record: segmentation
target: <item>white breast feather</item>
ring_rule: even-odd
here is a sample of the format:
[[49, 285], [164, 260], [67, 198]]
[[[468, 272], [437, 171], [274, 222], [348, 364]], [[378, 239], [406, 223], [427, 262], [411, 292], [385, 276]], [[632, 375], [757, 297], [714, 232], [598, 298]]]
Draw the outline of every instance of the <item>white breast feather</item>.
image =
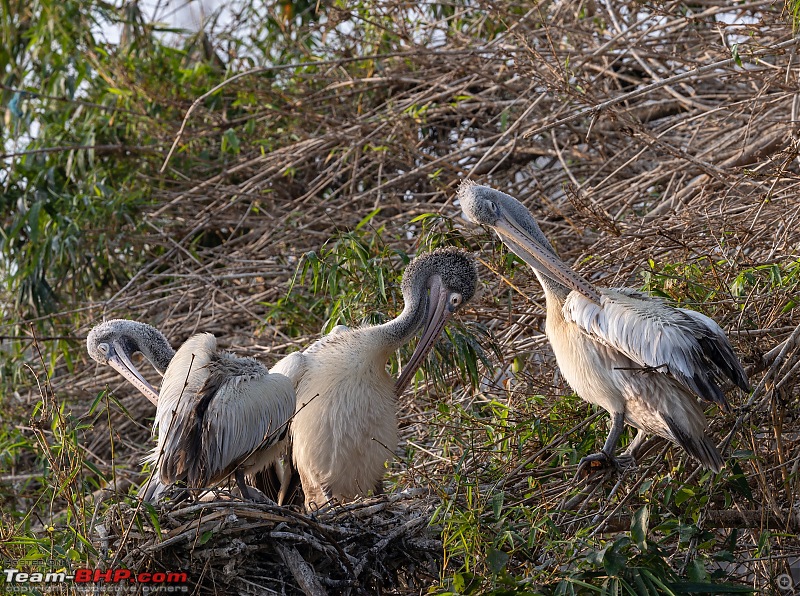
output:
[[305, 351], [307, 369], [297, 387], [297, 410], [291, 426], [294, 459], [301, 476], [328, 490], [338, 498], [350, 498], [373, 489], [384, 473], [384, 463], [397, 446], [397, 423], [392, 380], [385, 370], [386, 357], [369, 348], [370, 328], [338, 331], [321, 339]]

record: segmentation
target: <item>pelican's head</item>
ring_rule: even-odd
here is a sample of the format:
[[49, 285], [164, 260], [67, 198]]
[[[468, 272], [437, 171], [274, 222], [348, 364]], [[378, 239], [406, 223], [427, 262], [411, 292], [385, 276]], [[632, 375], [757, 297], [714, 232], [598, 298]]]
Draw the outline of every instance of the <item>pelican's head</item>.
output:
[[[478, 281], [477, 272], [474, 260], [467, 251], [447, 246], [417, 257], [407, 267], [404, 273], [402, 284], [403, 295], [410, 299], [419, 293], [424, 294], [424, 303], [426, 318], [422, 336], [414, 352], [400, 374], [394, 389], [398, 395], [402, 392], [433, 346], [449, 318], [474, 296]], [[420, 300], [415, 300], [416, 304], [420, 305]]]
[[142, 375], [130, 359], [133, 354], [141, 351], [162, 376], [174, 353], [165, 337], [155, 327], [139, 322], [121, 319], [113, 319], [100, 324], [93, 328], [87, 336], [87, 350], [91, 358], [100, 364], [109, 365], [124, 377], [149, 398], [158, 393]]
[[459, 187], [458, 196], [464, 215], [472, 222], [493, 228], [503, 242], [517, 255], [537, 272], [558, 283], [577, 292], [600, 304], [600, 295], [594, 287], [560, 260], [528, 209], [515, 198], [505, 193], [469, 182], [465, 182]]

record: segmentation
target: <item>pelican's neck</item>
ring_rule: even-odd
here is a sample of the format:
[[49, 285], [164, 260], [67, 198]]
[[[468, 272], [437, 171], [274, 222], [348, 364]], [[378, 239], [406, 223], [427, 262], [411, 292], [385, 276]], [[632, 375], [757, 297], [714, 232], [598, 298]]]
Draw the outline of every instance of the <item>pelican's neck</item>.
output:
[[[528, 234], [538, 242], [541, 246], [552, 254], [567, 270], [568, 266], [562, 261], [552, 245], [535, 220], [520, 203], [519, 205], [512, 205], [510, 209], [516, 218], [526, 230]], [[563, 304], [571, 290], [566, 286], [560, 282], [553, 279], [543, 272], [534, 267], [531, 267], [544, 290], [548, 300], [555, 299], [559, 301]], [[515, 248], [513, 246], [509, 247], [521, 258], [520, 247]], [[501, 236], [501, 240], [505, 240]]]
[[422, 324], [426, 314], [428, 298], [427, 275], [418, 275], [403, 292], [404, 302], [404, 309], [396, 318], [386, 323], [376, 326], [383, 337], [387, 355], [407, 343]]
[[175, 352], [164, 335], [154, 328], [148, 325], [141, 324], [124, 334], [125, 346], [130, 355], [138, 351], [145, 357], [158, 372], [162, 377], [174, 356]]
[[169, 364], [174, 356], [175, 352], [168, 343], [160, 344], [141, 346], [140, 350], [143, 355], [153, 366], [162, 377], [165, 373]]
[[545, 291], [545, 296], [548, 301], [555, 300], [561, 305], [563, 305], [571, 291], [571, 289], [561, 283], [534, 269], [534, 273]]

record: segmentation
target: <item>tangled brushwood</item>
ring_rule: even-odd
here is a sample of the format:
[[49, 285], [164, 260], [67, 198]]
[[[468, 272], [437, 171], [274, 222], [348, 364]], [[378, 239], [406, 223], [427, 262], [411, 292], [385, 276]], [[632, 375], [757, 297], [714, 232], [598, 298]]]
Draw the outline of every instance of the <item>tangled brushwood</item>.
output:
[[234, 502], [229, 499], [186, 505], [161, 512], [160, 533], [136, 521], [136, 516], [148, 514], [124, 504], [115, 505], [106, 510], [104, 523], [97, 526], [106, 538], [101, 543], [105, 555], [115, 552], [115, 560], [125, 568], [152, 571], [185, 572], [191, 585], [208, 586], [199, 593], [310, 594], [352, 592], [419, 592], [438, 578], [443, 556], [442, 544], [437, 530], [429, 525], [436, 500], [418, 489], [326, 509], [311, 516], [302, 515], [288, 508], [265, 504]]
[[[63, 558], [82, 565], [191, 570], [191, 591], [202, 594], [487, 592], [584, 593], [602, 589], [654, 594], [712, 582], [749, 586], [760, 593], [776, 592], [800, 561], [797, 512], [800, 458], [800, 157], [798, 153], [800, 42], [781, 3], [708, 0], [692, 3], [570, 2], [413, 5], [377, 0], [352, 9], [311, 5], [288, 18], [277, 5], [265, 20], [244, 9], [189, 40], [184, 52], [167, 51], [149, 27], [129, 25], [121, 45], [87, 53], [103, 80], [70, 116], [50, 147], [9, 161], [3, 204], [3, 263], [16, 262], [0, 295], [3, 312], [2, 446], [0, 555], [16, 562], [26, 556]], [[458, 315], [410, 389], [398, 400], [400, 447], [383, 480], [386, 495], [310, 515], [228, 499], [150, 510], [132, 496], [147, 476], [139, 461], [150, 450], [153, 407], [115, 374], [90, 362], [83, 344], [88, 329], [103, 319], [126, 317], [156, 325], [176, 347], [197, 331], [212, 332], [221, 346], [269, 365], [339, 324], [382, 323], [402, 310], [399, 281], [410, 256], [444, 245], [467, 247], [478, 256], [481, 294]], [[729, 391], [732, 414], [709, 410], [710, 429], [727, 463], [720, 475], [701, 470], [679, 450], [658, 439], [648, 440], [636, 471], [573, 480], [578, 460], [601, 448], [609, 417], [578, 399], [561, 379], [545, 336], [542, 292], [531, 272], [487, 233], [464, 222], [454, 196], [463, 178], [504, 190], [529, 207], [562, 259], [597, 286], [640, 288], [712, 317], [726, 331], [752, 382], [749, 396]], [[99, 105], [98, 133], [76, 149], [61, 149]], [[236, 37], [247, 21], [276, 25], [269, 36]], [[266, 38], [271, 45], [255, 69], [249, 57]], [[20, 97], [19, 106], [54, 100], [44, 93]], [[389, 364], [395, 376], [411, 352], [402, 350]]]

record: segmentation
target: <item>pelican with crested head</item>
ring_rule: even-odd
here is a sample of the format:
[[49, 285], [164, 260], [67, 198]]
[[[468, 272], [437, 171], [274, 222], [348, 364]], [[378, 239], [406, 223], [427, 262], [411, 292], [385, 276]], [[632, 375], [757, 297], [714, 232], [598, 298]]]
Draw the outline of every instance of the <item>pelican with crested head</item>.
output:
[[[472, 257], [464, 251], [453, 248], [444, 248], [418, 256], [406, 266], [401, 285], [405, 308], [396, 318], [384, 324], [348, 329], [341, 326], [300, 353], [294, 353], [273, 367], [294, 381], [297, 393], [296, 412], [291, 424], [292, 460], [300, 476], [306, 508], [318, 507], [332, 500], [346, 500], [370, 492], [380, 493], [386, 460], [392, 456], [397, 446], [397, 399], [414, 377], [450, 317], [473, 297], [477, 284], [477, 273]], [[386, 365], [392, 353], [412, 339], [421, 327], [422, 335], [412, 355], [395, 383], [386, 371]]]

